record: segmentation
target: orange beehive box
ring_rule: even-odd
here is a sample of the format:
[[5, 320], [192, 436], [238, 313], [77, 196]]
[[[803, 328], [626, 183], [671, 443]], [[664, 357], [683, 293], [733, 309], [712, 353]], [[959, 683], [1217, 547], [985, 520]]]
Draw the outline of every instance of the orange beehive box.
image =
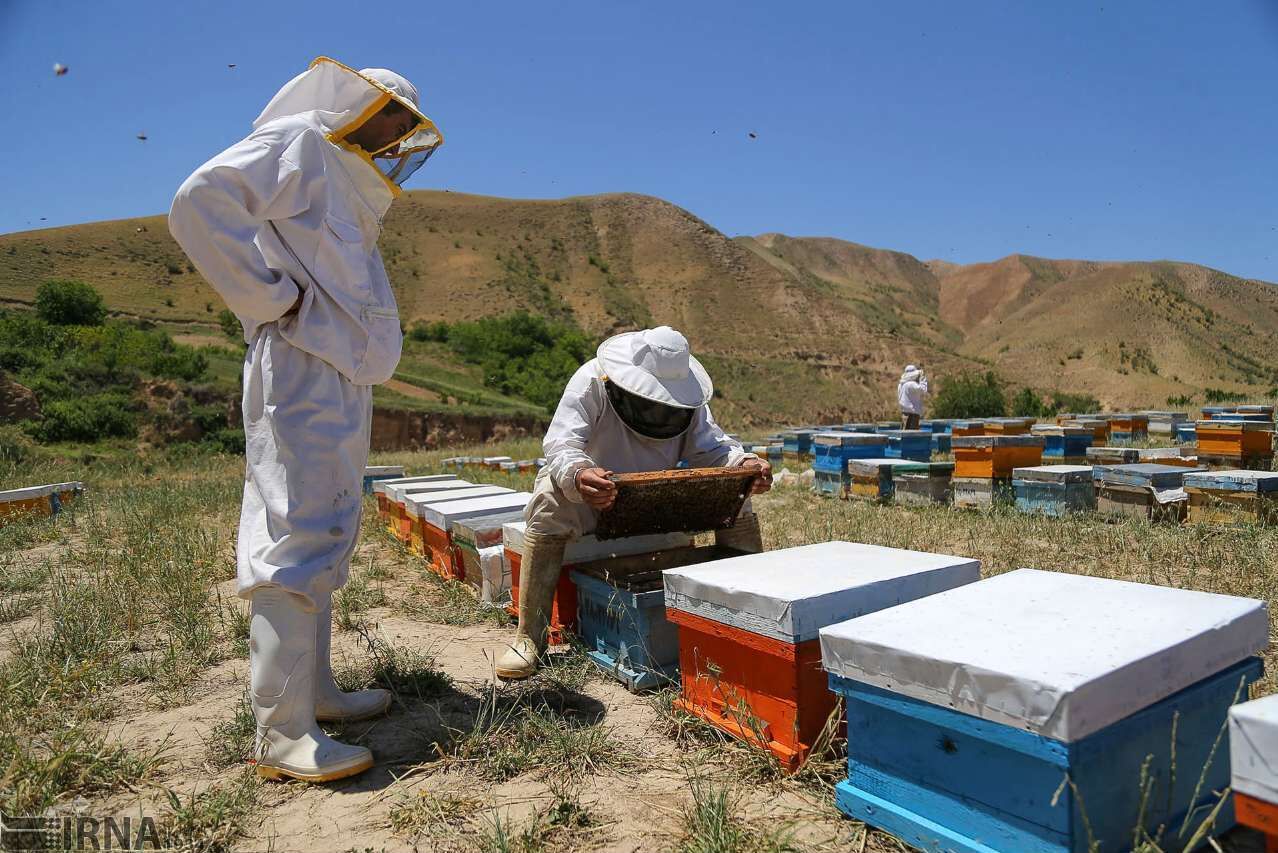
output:
[[422, 503], [417, 506], [418, 521], [422, 545], [422, 555], [432, 570], [445, 578], [464, 579], [464, 564], [454, 547], [451, 535], [452, 525], [458, 521], [500, 516], [510, 520], [521, 515], [532, 494], [524, 492], [517, 493], [507, 490], [503, 493], [480, 496], [472, 496], [458, 500], [448, 500]]
[[1110, 423], [1108, 419], [1100, 418], [1075, 418], [1061, 425], [1086, 428], [1090, 428], [1093, 432], [1093, 446], [1104, 446], [1108, 443], [1110, 436]]
[[1196, 422], [1197, 449], [1201, 454], [1245, 457], [1272, 455], [1274, 431], [1271, 425], [1259, 422], [1209, 420]]
[[4, 491], [0, 491], [0, 523], [25, 516], [50, 516], [59, 514], [64, 506], [74, 500], [84, 490], [81, 482], [65, 482]]
[[955, 462], [954, 477], [979, 479], [1000, 478], [1011, 478], [1013, 469], [1021, 467], [1035, 467], [1041, 465], [1044, 442], [1043, 437], [1027, 435], [987, 435], [983, 436], [964, 436], [953, 438], [951, 445]]
[[1233, 705], [1229, 710], [1229, 761], [1236, 819], [1241, 824], [1265, 834], [1267, 853], [1278, 853], [1278, 764], [1273, 760], [1278, 751], [1278, 695], [1270, 695], [1262, 698]]
[[951, 431], [951, 437], [981, 436], [985, 434], [985, 424], [981, 421], [957, 421], [952, 424]]
[[1265, 853], [1278, 853], [1278, 805], [1241, 793], [1233, 793], [1235, 815], [1238, 823], [1262, 833], [1265, 839]]
[[978, 580], [979, 561], [847, 542], [828, 542], [669, 569], [663, 572], [667, 619], [679, 628], [681, 694], [677, 706], [732, 735], [771, 752], [785, 770], [796, 771], [818, 744], [837, 706], [821, 664], [820, 628]]
[[995, 418], [984, 421], [984, 435], [1023, 435], [1029, 433], [1033, 419], [1025, 418]]
[[409, 477], [386, 478], [373, 481], [371, 485], [371, 490], [377, 502], [378, 512], [379, 517], [384, 523], [389, 525], [395, 499], [391, 496], [399, 486], [432, 484], [439, 482], [449, 482], [458, 480], [457, 475], [448, 474], [446, 475], [429, 475]]
[[424, 555], [429, 553], [424, 544], [423, 512], [426, 505], [466, 499], [511, 494], [513, 490], [505, 487], [486, 485], [478, 485], [466, 483], [465, 486], [427, 491], [409, 491], [396, 506], [394, 535], [415, 554]]

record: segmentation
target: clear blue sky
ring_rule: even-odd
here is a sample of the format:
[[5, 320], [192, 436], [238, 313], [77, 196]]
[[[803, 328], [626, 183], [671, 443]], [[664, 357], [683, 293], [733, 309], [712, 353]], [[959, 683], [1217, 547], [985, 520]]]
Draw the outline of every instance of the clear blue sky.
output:
[[[732, 235], [769, 231], [830, 236], [961, 262], [990, 260], [1016, 251], [1051, 257], [1194, 260], [1238, 274], [1278, 281], [1278, 0], [1095, 0], [1091, 2], [644, 2], [397, 3], [127, 0], [0, 0], [1, 232], [163, 212], [180, 181], [199, 163], [242, 136], [272, 93], [317, 55], [393, 68], [416, 82], [448, 142], [409, 186], [528, 198], [631, 190], [670, 199]], [[71, 70], [55, 78], [55, 61]]]

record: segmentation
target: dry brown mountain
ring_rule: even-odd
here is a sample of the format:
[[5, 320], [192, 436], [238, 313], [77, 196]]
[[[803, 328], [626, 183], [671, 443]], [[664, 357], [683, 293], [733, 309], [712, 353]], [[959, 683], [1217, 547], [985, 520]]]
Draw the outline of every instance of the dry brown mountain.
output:
[[[793, 238], [775, 234], [730, 239], [688, 212], [656, 198], [626, 194], [532, 202], [419, 190], [405, 194], [388, 217], [381, 245], [405, 321], [470, 319], [521, 308], [574, 321], [595, 335], [657, 322], [684, 329], [712, 370], [721, 392], [715, 407], [722, 421], [737, 426], [848, 419], [891, 412], [896, 374], [907, 360], [925, 364], [934, 376], [990, 366], [1009, 379], [1043, 390], [1090, 392], [1111, 406], [1165, 405], [1168, 397], [1216, 387], [1260, 396], [1278, 383], [1261, 350], [1278, 324], [1278, 294], [1271, 286], [1187, 264], [1050, 261], [1016, 255], [991, 264], [957, 266], [827, 238]], [[161, 216], [0, 235], [0, 299], [28, 303], [41, 280], [77, 277], [99, 286], [113, 309], [166, 322], [211, 323], [222, 304], [169, 237]]]

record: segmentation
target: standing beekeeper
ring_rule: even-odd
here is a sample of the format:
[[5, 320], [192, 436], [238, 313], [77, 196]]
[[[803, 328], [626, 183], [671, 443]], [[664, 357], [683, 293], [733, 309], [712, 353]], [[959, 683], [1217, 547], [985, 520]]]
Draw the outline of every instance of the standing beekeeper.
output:
[[247, 465], [237, 549], [239, 595], [250, 599], [250, 698], [257, 725], [257, 770], [262, 776], [320, 782], [351, 776], [372, 766], [371, 750], [330, 739], [316, 722], [360, 719], [386, 712], [391, 696], [384, 690], [339, 691], [330, 664], [332, 592], [345, 584], [361, 521], [361, 483], [369, 448], [372, 386], [390, 378], [400, 357], [401, 337], [397, 308], [376, 244], [384, 215], [400, 186], [443, 141], [433, 123], [419, 111], [419, 93], [408, 80], [386, 69], [355, 70], [321, 57], [279, 91], [254, 123], [251, 134], [198, 168], [179, 188], [169, 216], [170, 233], [242, 323], [248, 347], [243, 367], [243, 409]]
[[[568, 543], [595, 530], [597, 513], [612, 506], [616, 488], [609, 475], [673, 469], [683, 459], [692, 467], [749, 466], [761, 470], [753, 491], [762, 494], [772, 486], [770, 464], [745, 451], [739, 442], [729, 439], [713, 419], [708, 404], [714, 391], [710, 377], [691, 353], [685, 336], [667, 326], [613, 336], [599, 347], [596, 357], [578, 369], [567, 385], [544, 440], [545, 465], [538, 474], [525, 514], [527, 524], [521, 563], [518, 626], [514, 640], [496, 662], [495, 673], [506, 680], [532, 676], [546, 647], [552, 602]], [[749, 552], [763, 551], [758, 520], [747, 504], [732, 528], [716, 532], [716, 543]]]
[[919, 368], [911, 364], [905, 368], [898, 383], [898, 399], [902, 420], [902, 429], [915, 430], [919, 428], [924, 408], [924, 398], [929, 392], [927, 378]]

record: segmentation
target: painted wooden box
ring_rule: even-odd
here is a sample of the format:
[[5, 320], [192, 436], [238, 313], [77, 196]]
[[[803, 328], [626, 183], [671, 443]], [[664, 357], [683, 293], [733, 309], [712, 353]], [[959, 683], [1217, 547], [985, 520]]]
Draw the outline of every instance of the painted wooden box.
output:
[[1184, 488], [1188, 496], [1188, 520], [1197, 523], [1222, 524], [1258, 523], [1267, 525], [1278, 522], [1278, 473], [1238, 469], [1206, 472], [1196, 471], [1185, 474]]
[[456, 557], [459, 561], [467, 583], [474, 588], [481, 603], [505, 609], [510, 600], [510, 570], [504, 559], [504, 550], [501, 545], [491, 546], [476, 549], [470, 542], [455, 542], [453, 547]]
[[782, 433], [783, 441], [783, 458], [787, 461], [806, 461], [812, 454], [812, 438], [818, 430], [805, 428], [786, 431]]
[[1148, 417], [1138, 413], [1116, 413], [1108, 416], [1110, 424], [1110, 440], [1116, 442], [1126, 442], [1141, 441], [1148, 438]]
[[[559, 645], [566, 641], [566, 634], [576, 632], [578, 625], [578, 593], [570, 572], [580, 564], [606, 559], [667, 550], [691, 545], [693, 539], [683, 532], [648, 536], [632, 537], [603, 541], [593, 536], [583, 536], [567, 545], [559, 582], [554, 595], [550, 623], [550, 641], [552, 645]], [[503, 525], [503, 544], [506, 562], [510, 569], [511, 581], [511, 601], [509, 612], [514, 616], [518, 616], [519, 596], [519, 584], [526, 526], [524, 521]]]
[[1183, 423], [1189, 422], [1190, 418], [1189, 414], [1184, 412], [1178, 412], [1149, 410], [1141, 412], [1148, 418], [1148, 432], [1152, 435], [1174, 436], [1177, 426]]
[[634, 692], [667, 684], [679, 669], [679, 647], [677, 627], [666, 618], [662, 572], [666, 569], [696, 565], [718, 559], [741, 556], [742, 552], [718, 546], [696, 547], [689, 546], [655, 552], [617, 557], [583, 563], [570, 572], [578, 594], [578, 636], [596, 665]]
[[986, 435], [957, 437], [952, 441], [956, 478], [1010, 478], [1014, 468], [1041, 465], [1044, 442], [1043, 437], [1027, 435]]
[[954, 506], [963, 509], [988, 509], [996, 506], [1014, 504], [1014, 490], [1012, 477], [956, 477], [951, 478], [952, 501]]
[[974, 420], [967, 421], [957, 420], [951, 424], [951, 436], [954, 438], [965, 436], [981, 436], [985, 434], [985, 425], [984, 421]]
[[446, 474], [377, 480], [372, 485], [372, 492], [377, 502], [379, 518], [387, 525], [390, 532], [394, 533], [403, 517], [395, 508], [399, 493], [396, 489], [401, 486], [412, 485], [425, 485], [440, 482], [462, 482], [454, 474]]
[[847, 467], [850, 459], [879, 458], [885, 455], [889, 440], [887, 436], [871, 433], [826, 432], [816, 434], [813, 439], [815, 483], [817, 491], [822, 494], [843, 496], [849, 491], [851, 482]]
[[1187, 498], [1182, 488], [1185, 474], [1196, 469], [1151, 463], [1138, 463], [1126, 465], [1094, 466], [1093, 475], [1097, 492], [1097, 509], [1100, 514], [1115, 518], [1129, 517], [1155, 521], [1179, 522], [1184, 520], [1187, 510]]
[[947, 454], [951, 453], [952, 447], [952, 437], [949, 433], [941, 432], [940, 433], [934, 432], [931, 438], [931, 452], [934, 454]]
[[1108, 420], [1104, 418], [1078, 418], [1064, 425], [1078, 428], [1091, 429], [1093, 436], [1092, 446], [1100, 447], [1108, 444], [1110, 436], [1110, 425]]
[[84, 487], [80, 481], [50, 484], [0, 491], [0, 524], [23, 517], [40, 516], [55, 516], [61, 513], [66, 506], [71, 503], [83, 493]]
[[[1193, 832], [1177, 836], [1188, 812], [1195, 828], [1230, 781], [1222, 755], [1208, 762], [1230, 706], [1262, 672], [1257, 654], [1268, 643], [1268, 615], [1261, 601], [1062, 573], [1020, 570], [822, 629], [822, 652], [832, 689], [846, 699], [848, 730], [848, 778], [836, 786], [836, 803], [847, 814], [888, 831], [921, 850], [973, 853], [1079, 853], [1130, 849], [1135, 826], [1143, 825], [1152, 836], [1165, 825], [1161, 850], [1179, 850]], [[1233, 816], [1226, 806], [1216, 818], [1216, 831], [1228, 829]]]
[[1168, 465], [1190, 468], [1198, 467], [1197, 457], [1193, 455], [1186, 455], [1180, 447], [1163, 448], [1144, 448], [1138, 450], [1138, 462]]
[[1035, 425], [1031, 431], [1032, 435], [1043, 438], [1043, 459], [1050, 464], [1062, 464], [1062, 459], [1085, 459], [1087, 449], [1091, 447], [1094, 441], [1094, 432], [1086, 427], [1049, 425]]
[[897, 458], [919, 462], [926, 462], [930, 460], [932, 447], [932, 436], [930, 432], [925, 430], [903, 430], [895, 429], [885, 430], [881, 429], [877, 435], [887, 437], [887, 444], [882, 455], [888, 458]]
[[1200, 459], [1210, 464], [1263, 470], [1272, 467], [1274, 430], [1271, 424], [1240, 421], [1199, 421], [1196, 425], [1197, 449]]
[[1229, 743], [1232, 787], [1234, 792], [1234, 802], [1238, 823], [1264, 833], [1267, 853], [1278, 851], [1278, 694], [1235, 705], [1229, 712]]
[[1029, 418], [1009, 417], [1007, 418], [993, 418], [984, 420], [984, 435], [1004, 435], [1008, 436], [1028, 434], [1035, 419]]
[[1134, 448], [1112, 447], [1094, 447], [1088, 449], [1085, 455], [1088, 464], [1095, 465], [1108, 465], [1135, 464], [1139, 462], [1139, 450]]
[[1195, 423], [1192, 422], [1188, 423], [1177, 424], [1174, 435], [1176, 441], [1181, 444], [1194, 444], [1197, 440], [1197, 432]]
[[396, 536], [416, 555], [427, 556], [423, 515], [425, 504], [510, 494], [514, 491], [506, 487], [466, 483], [462, 486], [446, 483], [432, 484], [437, 487], [421, 491], [416, 487], [404, 493], [394, 505], [397, 515], [402, 515], [403, 519], [397, 521], [394, 530]]
[[1096, 509], [1096, 495], [1091, 466], [1059, 464], [1014, 469], [1013, 486], [1016, 509], [1026, 513], [1037, 513], [1055, 517], [1062, 517], [1074, 512], [1090, 511]]
[[883, 502], [890, 501], [894, 494], [893, 468], [918, 464], [909, 460], [885, 458], [881, 459], [862, 459], [852, 460], [847, 464], [850, 481], [848, 496], [857, 499]]
[[404, 478], [404, 467], [397, 465], [389, 465], [387, 466], [365, 466], [363, 476], [363, 491], [365, 495], [373, 495], [373, 485], [376, 481]]
[[696, 567], [669, 569], [664, 574], [667, 617], [679, 626], [681, 696], [676, 705], [729, 733], [770, 751], [785, 768], [795, 770], [802, 764], [835, 709], [834, 697], [825, 689], [825, 677], [820, 665], [819, 629], [830, 624], [976, 581], [979, 576], [978, 560], [846, 542], [829, 542], [721, 560]]
[[443, 577], [458, 580], [464, 579], [464, 571], [453, 546], [452, 528], [457, 521], [487, 518], [514, 520], [520, 517], [532, 493], [527, 492], [511, 492], [511, 493], [419, 504], [419, 515], [424, 549], [422, 555], [432, 570]]
[[937, 462], [897, 466], [892, 469], [894, 498], [897, 503], [907, 505], [929, 506], [938, 504], [947, 505], [951, 502], [952, 494], [951, 482], [954, 468], [954, 463]]
[[491, 566], [485, 566], [485, 550], [494, 548], [501, 549], [503, 544], [503, 532], [505, 524], [523, 521], [523, 507], [506, 513], [473, 517], [455, 521], [451, 524], [450, 531], [454, 563], [465, 582], [478, 592], [485, 603], [504, 604], [509, 598], [509, 584], [502, 585], [502, 575], [509, 572], [500, 572], [494, 578]]

